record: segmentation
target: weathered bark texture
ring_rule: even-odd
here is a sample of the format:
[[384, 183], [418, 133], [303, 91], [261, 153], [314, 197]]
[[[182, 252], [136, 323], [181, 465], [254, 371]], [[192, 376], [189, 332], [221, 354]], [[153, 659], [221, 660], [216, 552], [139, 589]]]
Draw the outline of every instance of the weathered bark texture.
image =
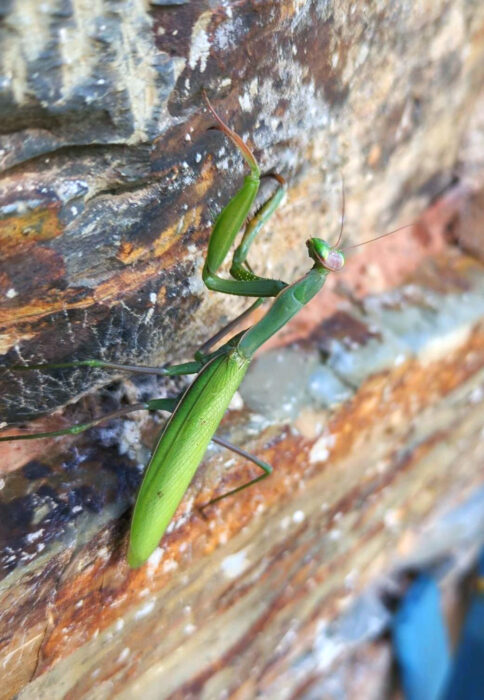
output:
[[[217, 109], [253, 146], [265, 172], [280, 171], [289, 182], [288, 198], [254, 245], [251, 257], [257, 270], [290, 281], [308, 267], [304, 240], [315, 234], [334, 241], [339, 228], [342, 172], [346, 191], [345, 239], [354, 244], [422, 215], [414, 228], [354, 252], [342, 273], [331, 277], [322, 293], [255, 361], [221, 433], [275, 465], [271, 479], [213, 507], [206, 522], [196, 507], [246, 480], [251, 467], [219, 450], [210, 450], [160, 547], [145, 568], [131, 572], [124, 561], [130, 507], [162, 419], [137, 416], [75, 438], [1, 444], [0, 563], [3, 579], [0, 601], [1, 698], [207, 698], [274, 698], [367, 697], [385, 687], [391, 653], [371, 641], [384, 630], [390, 616], [372, 589], [387, 572], [473, 549], [484, 536], [484, 507], [482, 495], [484, 434], [484, 7], [480, 1], [440, 0], [431, 3], [300, 0], [205, 0], [160, 2], [51, 0], [36, 4], [13, 0], [0, 11], [1, 211], [0, 227], [1, 421], [15, 422], [80, 399], [61, 413], [32, 422], [32, 429], [55, 429], [140, 399], [175, 392], [182, 384], [143, 379], [112, 383], [98, 395], [88, 390], [108, 381], [105, 374], [85, 370], [21, 373], [7, 369], [13, 364], [92, 358], [143, 364], [182, 360], [246, 302], [204, 290], [200, 275], [213, 216], [242, 183], [244, 164], [202, 109], [201, 88], [205, 87]], [[360, 658], [367, 666], [360, 677], [354, 670]]]

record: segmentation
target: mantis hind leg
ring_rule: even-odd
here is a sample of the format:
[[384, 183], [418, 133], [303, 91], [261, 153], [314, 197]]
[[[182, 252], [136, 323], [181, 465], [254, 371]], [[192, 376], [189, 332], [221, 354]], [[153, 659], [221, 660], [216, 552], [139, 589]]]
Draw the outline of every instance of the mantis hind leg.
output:
[[236, 454], [248, 460], [260, 468], [264, 472], [259, 476], [254, 478], [244, 484], [214, 498], [199, 508], [202, 513], [208, 507], [226, 498], [242, 491], [256, 483], [261, 481], [266, 478], [272, 473], [273, 469], [269, 464], [261, 460], [242, 449], [223, 439], [215, 436], [212, 439], [213, 442], [232, 451]]
[[[173, 414], [181, 395], [173, 398], [154, 399], [146, 402], [135, 404], [119, 409], [87, 422], [77, 424], [55, 431], [40, 432], [17, 435], [0, 436], [0, 442], [26, 440], [59, 437], [67, 435], [77, 435], [110, 420], [122, 417], [130, 413], [141, 410], [156, 411], [162, 410]], [[219, 437], [213, 436], [211, 441], [230, 450], [253, 463], [264, 471], [261, 475], [240, 486], [217, 497], [200, 507], [200, 511], [227, 497], [235, 494], [264, 479], [272, 473], [272, 467], [268, 464], [242, 449]]]
[[161, 410], [173, 412], [180, 397], [173, 398], [157, 399], [141, 403], [130, 405], [104, 415], [96, 419], [83, 423], [76, 424], [56, 431], [41, 432], [7, 436], [0, 436], [0, 442], [38, 439], [52, 437], [58, 437], [66, 435], [75, 435], [88, 430], [106, 421], [121, 417], [130, 413], [141, 410], [156, 411]]

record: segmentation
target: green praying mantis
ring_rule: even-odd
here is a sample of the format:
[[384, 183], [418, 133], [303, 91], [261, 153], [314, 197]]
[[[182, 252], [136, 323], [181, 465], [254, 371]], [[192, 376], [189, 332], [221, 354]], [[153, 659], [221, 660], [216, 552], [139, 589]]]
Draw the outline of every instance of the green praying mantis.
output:
[[[194, 374], [198, 375], [185, 392], [173, 399], [156, 399], [129, 406], [101, 418], [57, 431], [0, 437], [0, 441], [41, 438], [81, 432], [103, 421], [142, 409], [153, 411], [165, 410], [171, 413], [151, 455], [136, 501], [132, 518], [127, 559], [130, 567], [137, 568], [144, 564], [159, 544], [211, 441], [233, 450], [259, 467], [262, 473], [248, 482], [212, 499], [204, 508], [237, 493], [269, 476], [273, 470], [270, 465], [217, 437], [215, 433], [257, 350], [307, 304], [322, 288], [330, 272], [341, 270], [345, 262], [344, 254], [338, 247], [342, 233], [342, 225], [336, 245], [332, 247], [321, 238], [310, 238], [306, 243], [313, 265], [301, 278], [291, 284], [255, 275], [247, 260], [250, 247], [261, 228], [279, 205], [285, 193], [285, 181], [279, 174], [270, 175], [277, 181], [277, 189], [247, 224], [240, 242], [233, 255], [230, 271], [231, 280], [217, 275], [238, 233], [247, 219], [260, 186], [261, 173], [254, 155], [245, 142], [221, 119], [203, 92], [207, 107], [217, 126], [236, 147], [250, 169], [242, 186], [217, 217], [210, 236], [202, 277], [205, 284], [209, 289], [229, 294], [255, 297], [257, 301], [201, 347], [190, 362], [163, 368], [123, 365], [97, 360], [85, 360], [68, 363], [20, 366], [14, 368], [22, 370], [86, 366], [169, 376]], [[272, 304], [261, 320], [233, 337], [216, 349], [212, 350], [232, 329], [267, 298], [274, 298]]]

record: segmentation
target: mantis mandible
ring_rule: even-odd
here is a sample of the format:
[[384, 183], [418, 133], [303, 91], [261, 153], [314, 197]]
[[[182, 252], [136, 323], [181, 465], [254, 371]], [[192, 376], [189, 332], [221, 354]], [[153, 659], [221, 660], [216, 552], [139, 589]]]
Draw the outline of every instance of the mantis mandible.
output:
[[[136, 568], [144, 564], [157, 547], [196, 471], [211, 440], [230, 448], [257, 465], [263, 471], [260, 476], [211, 500], [205, 507], [234, 494], [266, 478], [272, 471], [270, 465], [214, 436], [232, 398], [242, 381], [255, 352], [309, 302], [322, 288], [330, 272], [340, 270], [345, 262], [343, 252], [337, 249], [342, 231], [334, 248], [320, 238], [310, 238], [306, 243], [313, 265], [307, 273], [291, 284], [255, 275], [247, 261], [248, 251], [258, 232], [280, 203], [285, 192], [285, 181], [280, 175], [271, 175], [278, 183], [276, 191], [248, 223], [233, 256], [230, 272], [232, 279], [224, 279], [217, 274], [251, 209], [259, 188], [261, 175], [256, 159], [247, 145], [218, 115], [204, 93], [207, 106], [219, 129], [231, 140], [251, 169], [242, 186], [217, 217], [210, 238], [202, 276], [205, 284], [210, 290], [257, 298], [251, 306], [201, 347], [191, 362], [164, 368], [130, 366], [96, 360], [85, 360], [68, 363], [18, 366], [13, 369], [22, 370], [85, 366], [166, 375], [198, 374], [184, 393], [174, 399], [156, 399], [127, 407], [96, 420], [57, 431], [0, 437], [0, 441], [37, 438], [78, 433], [108, 419], [141, 409], [170, 411], [171, 415], [159, 437], [146, 470], [136, 501], [132, 519], [127, 558], [130, 567]], [[260, 321], [234, 337], [213, 352], [209, 350], [267, 297], [274, 297], [272, 304]]]

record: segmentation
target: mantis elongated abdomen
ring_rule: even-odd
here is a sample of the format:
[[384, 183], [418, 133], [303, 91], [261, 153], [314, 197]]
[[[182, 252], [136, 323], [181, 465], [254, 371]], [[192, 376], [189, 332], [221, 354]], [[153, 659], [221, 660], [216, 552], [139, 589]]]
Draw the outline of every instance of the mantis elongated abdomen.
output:
[[138, 495], [133, 515], [127, 561], [132, 568], [143, 564], [158, 544], [196, 471], [217, 428], [235, 392], [238, 388], [249, 366], [249, 361], [234, 348], [229, 354], [217, 357], [208, 363], [187, 390], [163, 430], [155, 447]]

